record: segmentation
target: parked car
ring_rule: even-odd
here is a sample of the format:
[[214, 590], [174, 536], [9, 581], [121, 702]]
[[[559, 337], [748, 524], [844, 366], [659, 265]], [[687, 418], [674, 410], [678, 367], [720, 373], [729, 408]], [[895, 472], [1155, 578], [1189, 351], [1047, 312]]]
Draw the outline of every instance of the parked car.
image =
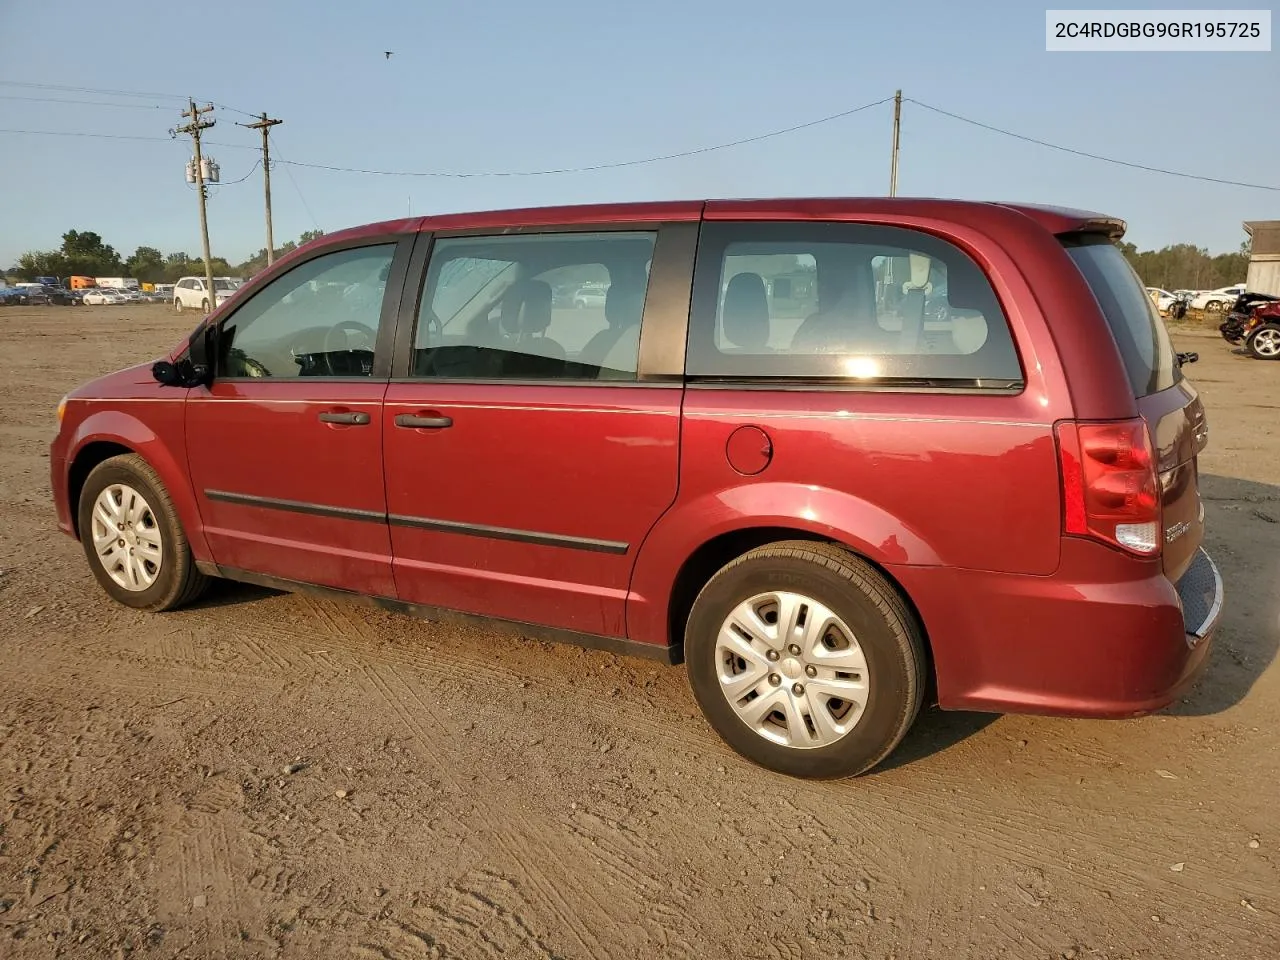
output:
[[[1108, 717], [1140, 715], [1171, 703], [1204, 665], [1223, 607], [1222, 580], [1206, 550], [1196, 459], [1208, 441], [1204, 408], [1140, 282], [1116, 245], [1125, 228], [1117, 219], [1060, 208], [885, 198], [639, 204], [483, 213], [381, 223], [330, 234], [276, 261], [161, 359], [81, 385], [61, 402], [49, 461], [59, 528], [80, 540], [94, 575], [110, 598], [134, 608], [161, 612], [195, 600], [211, 576], [363, 597], [412, 614], [443, 610], [518, 623], [517, 630], [684, 664], [696, 699], [713, 728], [741, 755], [784, 774], [826, 778], [860, 774], [891, 754], [928, 696], [945, 709]], [[606, 267], [611, 281], [606, 311], [553, 311], [550, 281]], [[776, 312], [765, 291], [802, 257], [814, 265], [813, 310]], [[925, 276], [946, 280], [948, 320], [924, 326]], [[876, 282], [891, 270], [896, 298], [881, 305]]]
[[1273, 300], [1259, 303], [1253, 307], [1251, 320], [1246, 325], [1243, 337], [1244, 346], [1254, 358], [1268, 360], [1280, 360], [1280, 301]]
[[1175, 294], [1160, 288], [1148, 287], [1145, 289], [1162, 315], [1167, 315], [1170, 309], [1180, 298]]
[[1227, 287], [1219, 288], [1215, 290], [1201, 292], [1192, 298], [1189, 307], [1211, 313], [1221, 312], [1245, 292], [1246, 284], [1237, 284]]
[[[174, 285], [173, 300], [175, 310], [180, 313], [185, 309], [198, 309], [208, 314], [210, 308], [210, 299], [207, 291], [205, 277], [183, 277]], [[215, 290], [214, 297], [218, 306], [231, 297], [236, 288], [229, 278], [214, 277], [213, 281]]]
[[573, 307], [577, 309], [589, 308], [604, 309], [609, 288], [607, 284], [594, 283], [581, 286], [573, 296]]
[[1269, 303], [1280, 301], [1280, 297], [1252, 292], [1246, 292], [1240, 295], [1230, 309], [1225, 320], [1219, 326], [1219, 330], [1224, 339], [1233, 344], [1243, 344], [1247, 328], [1252, 324], [1256, 324], [1257, 320], [1254, 314], [1254, 308]]
[[15, 289], [21, 291], [23, 305], [47, 305], [51, 303], [51, 299], [43, 284], [30, 282], [25, 282], [16, 285]]
[[85, 291], [82, 302], [87, 305], [113, 305], [127, 303], [126, 298], [116, 291], [105, 288], [96, 288]]

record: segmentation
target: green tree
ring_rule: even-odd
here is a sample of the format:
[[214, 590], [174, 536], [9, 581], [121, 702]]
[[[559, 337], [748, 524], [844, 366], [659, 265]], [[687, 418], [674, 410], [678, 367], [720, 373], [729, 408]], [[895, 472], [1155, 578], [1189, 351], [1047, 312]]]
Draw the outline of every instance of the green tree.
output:
[[61, 278], [69, 275], [67, 258], [60, 251], [31, 251], [21, 255], [15, 272], [22, 281], [32, 281], [38, 276], [55, 276]]
[[123, 265], [120, 257], [113, 247], [104, 243], [101, 235], [90, 231], [70, 230], [63, 234], [61, 251], [66, 259], [66, 274], [94, 276], [119, 273]]
[[318, 230], [306, 231], [301, 234], [297, 245], [300, 246], [319, 238], [324, 235], [323, 231], [316, 229]]
[[165, 264], [164, 257], [158, 249], [152, 247], [140, 246], [124, 265], [124, 270], [127, 276], [146, 282], [156, 282], [162, 280], [165, 274]]

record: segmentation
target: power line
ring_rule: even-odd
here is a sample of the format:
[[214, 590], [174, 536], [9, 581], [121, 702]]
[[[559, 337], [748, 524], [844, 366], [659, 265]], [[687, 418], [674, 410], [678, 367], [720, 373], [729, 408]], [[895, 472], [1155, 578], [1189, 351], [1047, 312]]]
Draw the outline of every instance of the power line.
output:
[[894, 97], [887, 97], [876, 101], [816, 119], [765, 133], [722, 143], [666, 154], [622, 161], [602, 163], [584, 166], [517, 171], [450, 172], [442, 171], [392, 171], [331, 165], [308, 162], [280, 160], [282, 164], [321, 170], [383, 176], [428, 177], [463, 179], [494, 177], [528, 177], [590, 172], [643, 165], [699, 155], [767, 140], [844, 118], [891, 101]]
[[219, 181], [218, 186], [232, 185], [244, 182], [256, 171], [261, 164], [261, 159], [255, 161], [253, 165], [245, 175], [238, 179], [225, 181]]
[[[177, 142], [171, 137], [166, 137], [139, 135], [110, 134], [80, 131], [55, 131], [0, 128], [0, 133], [7, 134], [53, 136], [62, 136], [155, 142]], [[209, 145], [237, 149], [259, 149], [251, 145], [212, 141], [203, 141]]]
[[53, 84], [38, 82], [30, 82], [7, 80], [0, 80], [0, 85], [32, 89], [92, 94], [151, 98], [158, 97], [162, 98], [186, 100], [188, 97], [167, 93], [132, 91], [104, 88], [99, 88]]
[[1205, 182], [1276, 192], [1280, 192], [1280, 186], [1273, 186], [1198, 175], [1109, 157], [1057, 144], [1040, 139], [1020, 134], [953, 113], [912, 98], [903, 99], [928, 110], [977, 127], [1022, 141], [1074, 155], [1143, 171]]
[[[136, 91], [31, 82], [0, 80], [0, 85], [30, 89], [124, 97], [161, 98], [185, 101], [189, 99], [186, 95], [170, 93]], [[253, 113], [219, 102], [213, 102], [216, 108], [256, 118]]]
[[89, 105], [103, 107], [112, 107], [151, 110], [166, 110], [171, 108], [167, 105], [150, 104], [116, 103], [105, 101], [96, 101], [66, 98], [28, 96], [4, 94], [0, 94], [0, 99], [32, 102]]
[[[292, 184], [304, 208], [317, 230], [324, 231], [314, 214], [301, 190], [288, 165], [284, 167], [284, 172]], [[287, 164], [290, 162], [283, 159], [277, 146], [277, 158], [271, 163], [280, 164]]]

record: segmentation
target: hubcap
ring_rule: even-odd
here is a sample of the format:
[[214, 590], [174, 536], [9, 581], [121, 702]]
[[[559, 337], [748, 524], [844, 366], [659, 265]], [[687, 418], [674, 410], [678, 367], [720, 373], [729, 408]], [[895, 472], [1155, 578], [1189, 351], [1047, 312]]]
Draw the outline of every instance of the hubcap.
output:
[[721, 626], [716, 643], [717, 675], [724, 695], [740, 719], [763, 738], [788, 747], [808, 749], [829, 746], [850, 732], [862, 717], [871, 688], [866, 659], [851, 629], [834, 612], [810, 597], [786, 590], [755, 595], [734, 608]]
[[1280, 331], [1272, 330], [1263, 330], [1254, 335], [1254, 348], [1260, 354], [1267, 356], [1275, 356], [1280, 353]]
[[138, 491], [126, 484], [112, 484], [100, 493], [94, 503], [91, 526], [92, 542], [98, 559], [107, 575], [119, 586], [130, 591], [144, 591], [154, 583], [159, 573], [163, 558], [162, 539], [156, 518], [150, 506]]

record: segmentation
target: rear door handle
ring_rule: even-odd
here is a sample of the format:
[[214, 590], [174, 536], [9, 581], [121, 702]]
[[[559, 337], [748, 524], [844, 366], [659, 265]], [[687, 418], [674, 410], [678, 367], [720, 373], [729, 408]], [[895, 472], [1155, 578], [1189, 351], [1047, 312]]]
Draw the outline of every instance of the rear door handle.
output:
[[370, 414], [363, 412], [339, 412], [327, 411], [319, 414], [319, 420], [325, 423], [351, 425], [368, 425], [371, 419]]
[[451, 427], [453, 422], [449, 416], [423, 416], [407, 414], [401, 414], [394, 417], [394, 422], [397, 427], [412, 429], [441, 429]]

